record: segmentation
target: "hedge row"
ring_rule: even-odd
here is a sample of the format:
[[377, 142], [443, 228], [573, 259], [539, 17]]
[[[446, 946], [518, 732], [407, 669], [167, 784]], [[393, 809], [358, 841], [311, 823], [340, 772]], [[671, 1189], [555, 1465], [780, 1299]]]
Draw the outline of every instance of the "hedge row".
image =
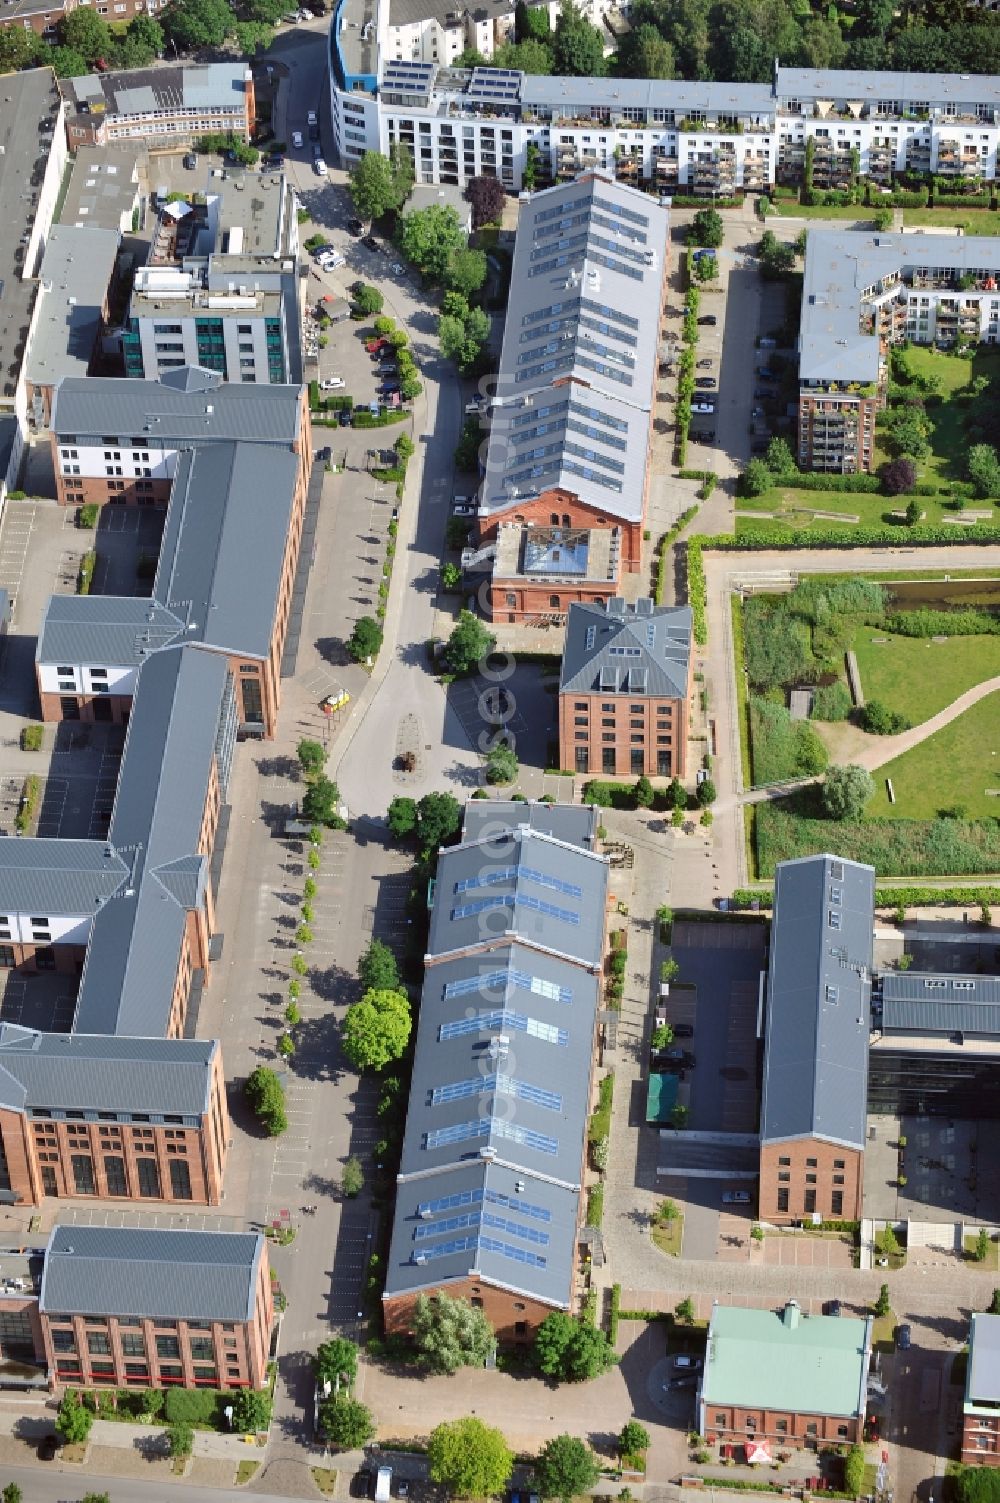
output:
[[[1000, 905], [1000, 886], [968, 887], [931, 887], [900, 886], [896, 887], [875, 887], [875, 906], [879, 908], [914, 907], [975, 907]], [[770, 910], [774, 901], [772, 888], [754, 889], [737, 887], [730, 899], [730, 905], [738, 911], [747, 911], [755, 902], [761, 910]]]
[[707, 596], [702, 552], [704, 543], [711, 544], [712, 539], [696, 534], [687, 540], [687, 582], [688, 600], [692, 613], [692, 629], [695, 642], [700, 646], [704, 646], [708, 639], [706, 604]]
[[881, 483], [878, 476], [865, 473], [849, 474], [820, 474], [822, 473], [793, 471], [786, 474], [775, 475], [773, 483], [777, 486], [789, 486], [804, 490], [828, 491], [858, 493], [878, 493], [881, 489]]
[[697, 507], [690, 507], [682, 513], [671, 527], [659, 540], [657, 557], [654, 596], [656, 605], [662, 605], [665, 591], [667, 562], [670, 547], [680, 533], [696, 515]]

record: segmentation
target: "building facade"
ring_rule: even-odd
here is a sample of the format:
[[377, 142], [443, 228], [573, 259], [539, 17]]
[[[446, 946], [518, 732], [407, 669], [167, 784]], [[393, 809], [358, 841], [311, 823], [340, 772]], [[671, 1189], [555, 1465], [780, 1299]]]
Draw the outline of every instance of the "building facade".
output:
[[37, 1305], [50, 1372], [57, 1386], [261, 1388], [265, 1385], [274, 1313], [266, 1242], [263, 1235], [56, 1225], [47, 1246]]
[[650, 598], [630, 602], [615, 598], [604, 604], [570, 606], [559, 686], [559, 736], [561, 768], [583, 775], [669, 777], [685, 778], [689, 775], [688, 734], [693, 666], [691, 647], [691, 613], [689, 607], [656, 607]]
[[983, 1313], [972, 1313], [962, 1421], [961, 1462], [968, 1466], [1000, 1466], [1000, 1316]]
[[[205, 134], [233, 134], [246, 143], [250, 140], [255, 120], [255, 98], [252, 72], [245, 63], [213, 63], [88, 74], [63, 80], [61, 86], [66, 103], [66, 129], [70, 148], [141, 140], [181, 145]], [[133, 0], [139, 14], [151, 9], [146, 0]], [[128, 20], [128, 16], [115, 16], [115, 20]]]
[[709, 1444], [737, 1441], [749, 1446], [822, 1448], [862, 1443], [872, 1342], [872, 1319], [804, 1315], [796, 1301], [789, 1301], [781, 1312], [714, 1305], [710, 1320], [704, 1368], [698, 1398], [698, 1428]]

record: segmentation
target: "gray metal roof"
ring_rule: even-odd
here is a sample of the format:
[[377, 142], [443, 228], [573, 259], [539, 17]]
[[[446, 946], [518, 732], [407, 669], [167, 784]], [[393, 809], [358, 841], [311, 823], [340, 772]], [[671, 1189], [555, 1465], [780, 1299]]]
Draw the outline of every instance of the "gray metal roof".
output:
[[257, 1273], [265, 1239], [258, 1234], [56, 1225], [49, 1238], [39, 1297], [39, 1310], [48, 1313], [244, 1322], [252, 1317]]
[[189, 646], [155, 652], [139, 671], [109, 833], [110, 843], [133, 862], [128, 886], [102, 906], [95, 918], [77, 1000], [73, 1031], [155, 1037], [165, 1034], [189, 908], [201, 903], [208, 874], [208, 858], [197, 855], [202, 820], [229, 674], [224, 657]]
[[692, 614], [689, 607], [655, 607], [651, 599], [629, 602], [617, 598], [604, 605], [574, 602], [569, 608], [560, 679], [560, 693], [622, 692], [630, 697], [683, 698], [687, 695], [691, 644]]
[[[32, 278], [36, 266], [24, 263], [25, 251], [37, 218], [39, 194], [48, 165], [55, 129], [64, 129], [58, 118], [61, 102], [51, 69], [46, 67], [23, 72], [4, 74], [0, 110], [0, 244], [0, 364], [3, 368], [0, 393], [11, 407], [24, 352], [25, 338], [39, 284]], [[5, 9], [4, 23], [18, 24]]]
[[765, 1143], [800, 1138], [818, 1138], [859, 1148], [864, 1146], [867, 1097], [867, 1067], [873, 939], [874, 869], [830, 855], [818, 855], [780, 863], [776, 869], [767, 997], [767, 1018], [761, 1114], [761, 1138]]
[[36, 662], [49, 664], [138, 666], [153, 651], [170, 643], [184, 629], [181, 620], [154, 600], [140, 597], [87, 595], [54, 595], [49, 598], [39, 631], [36, 649]]
[[75, 153], [68, 191], [61, 213], [61, 221], [64, 225], [115, 230], [129, 229], [133, 210], [138, 200], [137, 148], [79, 146]]
[[118, 229], [78, 228], [68, 223], [51, 227], [39, 272], [41, 301], [25, 364], [26, 379], [34, 385], [51, 385], [63, 375], [86, 376], [102, 324], [102, 311], [115, 268], [120, 236]]
[[975, 1311], [971, 1317], [968, 1372], [965, 1400], [967, 1404], [987, 1403], [994, 1406], [1000, 1402], [1000, 1316]]
[[208, 1111], [212, 1063], [219, 1044], [213, 1040], [149, 1039], [73, 1034], [48, 1034], [0, 1022], [0, 1103], [14, 1110], [55, 1109], [99, 1110], [123, 1113], [172, 1114], [198, 1117]]
[[94, 104], [99, 101], [106, 116], [145, 114], [156, 111], [173, 112], [182, 109], [229, 109], [241, 99], [245, 92], [246, 64], [211, 63], [112, 72], [62, 80], [62, 90], [70, 105], [83, 106], [85, 111], [92, 112]]
[[994, 75], [975, 75], [813, 69], [775, 66], [775, 95], [783, 102], [790, 99], [826, 99], [833, 102], [894, 100], [906, 107], [933, 108], [935, 104], [955, 103], [1000, 105], [1000, 78]]
[[[62, 379], [56, 388], [51, 425], [54, 434], [101, 438], [113, 430], [131, 444], [133, 440], [169, 449], [226, 439], [260, 445], [291, 445], [300, 438], [300, 387], [292, 385], [256, 385], [213, 381], [206, 384], [205, 373], [193, 372], [193, 379], [151, 381], [95, 377]], [[172, 373], [183, 378], [188, 372]]]
[[980, 1037], [1000, 1037], [1000, 976], [938, 974], [909, 971], [884, 973], [881, 978], [882, 1013], [881, 1026], [883, 1033], [951, 1034], [959, 1033]]
[[479, 840], [441, 851], [427, 948], [435, 957], [507, 938], [516, 938], [587, 966], [598, 966], [602, 957], [608, 871], [606, 859], [524, 827], [496, 838]]
[[555, 488], [565, 489], [599, 511], [637, 521], [644, 513], [646, 459], [657, 356], [657, 319], [642, 315], [652, 299], [658, 307], [668, 236], [668, 214], [647, 196], [595, 172], [522, 199], [480, 510], [490, 514], [515, 509], [518, 503]]
[[[562, 110], [566, 115], [589, 119], [592, 109], [604, 107], [614, 112], [624, 108], [673, 109], [679, 119], [697, 110], [712, 114], [750, 114], [773, 118], [776, 103], [769, 84], [699, 81], [524, 75], [520, 96], [523, 109]], [[594, 128], [601, 129], [600, 123], [594, 120]]]
[[120, 889], [128, 874], [129, 867], [107, 842], [66, 839], [0, 838], [0, 905], [7, 916], [16, 913], [47, 916], [88, 916], [96, 912], [99, 905]]
[[270, 653], [285, 551], [299, 467], [298, 456], [285, 448], [262, 449], [243, 443], [218, 443], [183, 453], [178, 460], [153, 592], [156, 599], [192, 626], [186, 639], [227, 651], [265, 659]]
[[505, 800], [470, 800], [466, 803], [463, 824], [463, 841], [473, 842], [496, 835], [507, 829], [527, 827], [567, 844], [590, 850], [594, 848], [600, 817], [595, 807], [564, 804], [546, 804], [535, 801], [525, 802]]

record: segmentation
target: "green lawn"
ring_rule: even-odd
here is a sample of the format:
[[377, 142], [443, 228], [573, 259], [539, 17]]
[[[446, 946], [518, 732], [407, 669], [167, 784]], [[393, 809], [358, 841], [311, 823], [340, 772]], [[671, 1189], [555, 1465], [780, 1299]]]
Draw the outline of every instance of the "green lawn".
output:
[[958, 206], [949, 206], [937, 209], [907, 209], [903, 211], [903, 226], [935, 226], [940, 229], [963, 224], [968, 235], [1000, 235], [1000, 215], [987, 209], [969, 209]]
[[[951, 400], [976, 377], [983, 375], [991, 378], [1000, 375], [1000, 352], [982, 345], [971, 360], [923, 346], [914, 346], [908, 349], [908, 357], [917, 375], [935, 375], [941, 383], [942, 402], [928, 405], [927, 412], [933, 423], [931, 438], [931, 455], [919, 465], [919, 478], [926, 481], [966, 479], [965, 456], [968, 445], [964, 427], [967, 405]], [[918, 498], [927, 511], [927, 522], [936, 522], [940, 515], [939, 498]], [[883, 442], [878, 442], [875, 459], [879, 462], [886, 457]]]
[[879, 700], [895, 711], [906, 715], [913, 724], [919, 724], [943, 709], [969, 688], [1000, 673], [1000, 636], [955, 637], [944, 643], [936, 643], [930, 639], [898, 636], [865, 625], [859, 629], [851, 644], [858, 662], [865, 700]]
[[[737, 534], [766, 530], [799, 531], [813, 527], [842, 528], [846, 535], [860, 527], [889, 527], [899, 520], [893, 513], [904, 511], [909, 497], [894, 498], [877, 493], [856, 493], [818, 491], [781, 486], [757, 497], [737, 499]], [[944, 497], [917, 497], [927, 525], [938, 525], [943, 517], [956, 515], [942, 505]], [[931, 458], [924, 467], [931, 481], [948, 479], [942, 472], [948, 462], [943, 454]], [[960, 409], [946, 402], [937, 410], [940, 431], [959, 419]], [[960, 442], [961, 434], [947, 432], [946, 439], [948, 445]], [[876, 449], [878, 463], [889, 457], [886, 451]], [[832, 519], [838, 516], [860, 520], [840, 523]], [[968, 375], [968, 362], [958, 362], [965, 367], [963, 374]], [[990, 503], [970, 503], [975, 506], [986, 506]], [[906, 539], [901, 530], [901, 543]]]
[[[986, 788], [1000, 788], [1000, 690], [988, 696], [947, 726], [875, 773], [876, 793], [866, 809], [867, 817], [932, 819], [942, 807], [963, 804], [969, 818], [1000, 817], [1000, 797], [987, 797]], [[891, 777], [897, 802], [890, 806], [885, 788], [885, 779]]]

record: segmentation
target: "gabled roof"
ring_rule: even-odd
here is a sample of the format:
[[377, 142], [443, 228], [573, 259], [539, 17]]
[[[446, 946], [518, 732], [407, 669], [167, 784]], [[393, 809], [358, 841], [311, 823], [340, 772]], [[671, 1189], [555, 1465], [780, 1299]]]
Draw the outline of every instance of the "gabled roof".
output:
[[799, 1138], [818, 1138], [860, 1149], [864, 1146], [867, 1100], [867, 1069], [874, 920], [874, 868], [829, 855], [818, 855], [779, 863], [776, 871], [767, 996], [767, 1015], [761, 1115], [761, 1139], [763, 1143]]
[[123, 1113], [161, 1113], [197, 1117], [208, 1111], [212, 1062], [219, 1048], [216, 1040], [149, 1039], [77, 1034], [48, 1034], [0, 1022], [0, 1104], [11, 1109], [100, 1110]]
[[247, 1322], [253, 1314], [256, 1280], [264, 1239], [258, 1234], [56, 1225], [47, 1246], [39, 1299], [39, 1311], [50, 1314], [62, 1312], [85, 1315]]
[[644, 510], [646, 464], [657, 355], [658, 319], [646, 315], [650, 301], [658, 308], [668, 233], [668, 214], [647, 196], [596, 172], [522, 199], [480, 510], [491, 514], [508, 510], [544, 491], [561, 488], [617, 518], [640, 519]]
[[50, 428], [58, 436], [99, 440], [113, 429], [128, 444], [135, 443], [170, 449], [224, 439], [262, 445], [292, 445], [301, 437], [301, 388], [296, 385], [262, 385], [219, 382], [217, 375], [182, 369], [159, 381], [94, 377], [62, 379], [56, 388]]
[[38, 634], [36, 657], [37, 663], [137, 666], [155, 650], [170, 643], [184, 628], [178, 617], [154, 600], [133, 596], [75, 595], [54, 595], [49, 598]]
[[471, 800], [466, 803], [463, 824], [463, 842], [473, 842], [499, 834], [503, 830], [526, 828], [551, 837], [565, 844], [590, 850], [594, 848], [600, 818], [596, 807], [565, 804], [546, 804], [539, 801]]
[[10, 838], [0, 840], [0, 897], [6, 914], [23, 913], [50, 916], [93, 916], [102, 904], [121, 889], [129, 873], [129, 866], [108, 842], [70, 839]]
[[965, 1408], [970, 1409], [982, 1403], [993, 1408], [1000, 1403], [1000, 1316], [976, 1311], [971, 1317], [968, 1366], [965, 1396]]
[[572, 603], [569, 608], [560, 679], [560, 693], [623, 692], [631, 697], [684, 698], [687, 694], [691, 645], [692, 615], [689, 607], [655, 607], [650, 599], [628, 602], [616, 597], [606, 604]]

